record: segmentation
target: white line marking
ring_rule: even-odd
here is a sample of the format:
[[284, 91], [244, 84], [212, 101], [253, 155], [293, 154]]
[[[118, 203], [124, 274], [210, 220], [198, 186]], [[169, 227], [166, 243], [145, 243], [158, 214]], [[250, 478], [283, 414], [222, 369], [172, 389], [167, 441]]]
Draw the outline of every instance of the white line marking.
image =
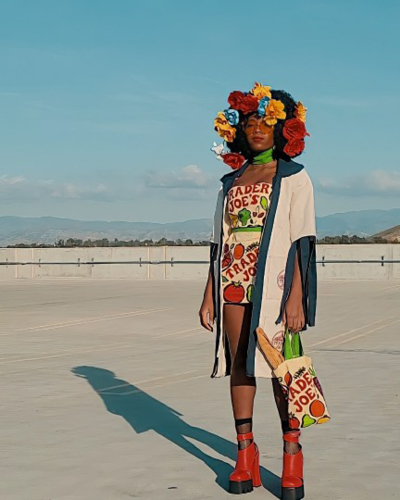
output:
[[[191, 371], [175, 374], [170, 375], [166, 375], [162, 377], [158, 377], [156, 378], [137, 381], [131, 383], [127, 382], [127, 383], [103, 388], [98, 391], [97, 392], [101, 393], [105, 391], [111, 390], [128, 386], [133, 385], [143, 384], [147, 384], [168, 378], [169, 377], [178, 377], [178, 378], [184, 375], [194, 374], [199, 372], [199, 370], [191, 370]], [[82, 378], [86, 378], [84, 375]]]
[[[205, 375], [201, 375], [185, 378], [187, 379], [176, 380], [164, 383], [164, 384], [153, 385], [148, 387], [144, 387], [143, 389], [147, 390], [162, 387], [169, 385], [183, 382], [196, 379], [210, 377], [210, 375], [203, 374]], [[125, 396], [130, 395], [138, 392], [142, 392], [142, 389], [136, 389], [134, 390], [123, 394], [123, 396]]]
[[365, 336], [388, 327], [396, 323], [400, 323], [400, 319], [397, 320], [392, 322], [388, 324], [383, 325], [365, 333], [356, 336], [348, 339], [346, 339], [338, 343], [333, 345], [332, 347], [335, 347], [352, 341], [360, 338], [365, 337]]
[[203, 329], [199, 327], [195, 327], [197, 328], [193, 328], [181, 331], [176, 331], [165, 334], [162, 334], [154, 337], [152, 337], [156, 339], [163, 338], [180, 334], [188, 332], [191, 332]]
[[[315, 343], [310, 345], [309, 348], [310, 348], [329, 342], [333, 340], [344, 336], [372, 326], [376, 324], [386, 320], [386, 317], [385, 320], [379, 320], [366, 325], [361, 326], [356, 328], [342, 333], [324, 340]], [[393, 318], [396, 316], [391, 316], [388, 318]]]
[[[133, 344], [125, 344], [117, 346], [111, 347], [110, 348], [110, 344], [102, 349], [92, 349], [89, 347], [84, 348], [80, 348], [80, 350], [74, 350], [74, 352], [70, 352], [73, 350], [63, 351], [64, 352], [68, 352], [67, 354], [58, 354], [47, 356], [42, 356], [30, 358], [26, 358], [6, 361], [0, 361], [0, 365], [3, 365], [23, 362], [28, 361], [34, 361], [38, 360], [56, 358], [70, 356], [76, 354], [89, 354], [92, 352], [96, 352], [112, 350], [119, 349], [130, 348], [134, 349], [135, 345]], [[94, 346], [97, 347], [103, 347], [101, 346]]]
[[103, 316], [94, 317], [80, 320], [71, 320], [66, 322], [49, 324], [26, 328], [16, 330], [12, 333], [0, 334], [2, 336], [13, 335], [13, 333], [29, 332], [30, 331], [45, 331], [45, 330], [61, 328], [89, 323], [93, 322], [111, 320], [125, 317], [142, 315], [147, 314], [154, 312], [160, 312], [173, 309], [175, 308], [165, 308], [163, 309], [155, 309], [140, 311], [134, 311], [127, 313], [122, 313], [117, 315]]
[[381, 291], [390, 290], [396, 289], [400, 288], [400, 284], [396, 285], [395, 285], [383, 288], [382, 290], [381, 288]]

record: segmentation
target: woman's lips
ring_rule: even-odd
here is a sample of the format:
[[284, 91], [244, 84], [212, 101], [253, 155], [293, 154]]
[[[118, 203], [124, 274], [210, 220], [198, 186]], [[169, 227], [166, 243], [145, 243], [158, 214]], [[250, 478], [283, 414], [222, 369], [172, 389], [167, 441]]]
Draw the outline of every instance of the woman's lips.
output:
[[258, 136], [254, 136], [256, 137], [253, 137], [253, 141], [255, 142], [259, 142], [263, 141], [263, 137]]

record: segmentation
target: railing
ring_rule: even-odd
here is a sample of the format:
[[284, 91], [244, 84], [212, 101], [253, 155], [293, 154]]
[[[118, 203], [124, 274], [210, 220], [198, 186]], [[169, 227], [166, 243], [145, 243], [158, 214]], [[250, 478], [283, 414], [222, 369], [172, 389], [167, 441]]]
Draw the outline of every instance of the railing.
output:
[[[172, 268], [174, 265], [185, 264], [209, 264], [209, 260], [176, 260], [172, 258], [168, 260], [146, 260], [139, 258], [139, 260], [117, 261], [96, 261], [92, 259], [89, 261], [82, 261], [79, 257], [76, 261], [63, 261], [59, 262], [53, 261], [49, 262], [40, 260], [36, 261], [17, 262], [19, 261], [6, 261], [0, 262], [0, 266], [17, 266], [36, 265], [40, 267], [44, 265], [74, 265], [78, 267], [88, 265], [92, 266], [99, 265], [114, 265], [137, 264], [141, 267], [144, 265], [150, 265], [169, 264]], [[354, 259], [325, 259], [325, 257], [316, 261], [317, 264], [321, 264], [323, 268], [326, 264], [373, 264], [377, 263], [383, 266], [386, 264], [395, 264], [400, 263], [400, 260], [395, 260], [385, 259], [383, 255], [380, 259], [368, 259], [364, 260]]]

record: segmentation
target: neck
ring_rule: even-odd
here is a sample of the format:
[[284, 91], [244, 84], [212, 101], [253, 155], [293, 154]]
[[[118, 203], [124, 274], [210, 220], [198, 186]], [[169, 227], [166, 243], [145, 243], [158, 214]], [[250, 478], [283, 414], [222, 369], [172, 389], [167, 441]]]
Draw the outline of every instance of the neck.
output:
[[272, 147], [268, 149], [257, 154], [253, 157], [252, 164], [258, 165], [263, 164], [270, 163], [273, 159], [273, 149]]

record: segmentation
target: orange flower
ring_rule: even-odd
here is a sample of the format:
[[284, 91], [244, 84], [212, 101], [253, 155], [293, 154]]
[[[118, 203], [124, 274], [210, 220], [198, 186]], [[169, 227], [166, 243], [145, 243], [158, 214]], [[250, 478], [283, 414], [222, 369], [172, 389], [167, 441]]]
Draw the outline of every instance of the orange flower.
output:
[[255, 82], [254, 87], [250, 92], [252, 94], [260, 101], [263, 97], [267, 97], [271, 99], [271, 93], [270, 91], [271, 87], [269, 86], [264, 86], [257, 82]]
[[295, 116], [305, 123], [306, 122], [306, 118], [307, 108], [299, 101], [297, 104], [297, 108], [295, 112]]
[[265, 109], [266, 113], [265, 118], [265, 122], [269, 125], [275, 125], [278, 119], [286, 119], [286, 113], [284, 110], [284, 104], [280, 100], [270, 99]]
[[236, 135], [236, 129], [230, 125], [225, 116], [223, 112], [219, 112], [215, 118], [214, 123], [215, 129], [220, 137], [224, 138], [225, 142], [233, 142]]

